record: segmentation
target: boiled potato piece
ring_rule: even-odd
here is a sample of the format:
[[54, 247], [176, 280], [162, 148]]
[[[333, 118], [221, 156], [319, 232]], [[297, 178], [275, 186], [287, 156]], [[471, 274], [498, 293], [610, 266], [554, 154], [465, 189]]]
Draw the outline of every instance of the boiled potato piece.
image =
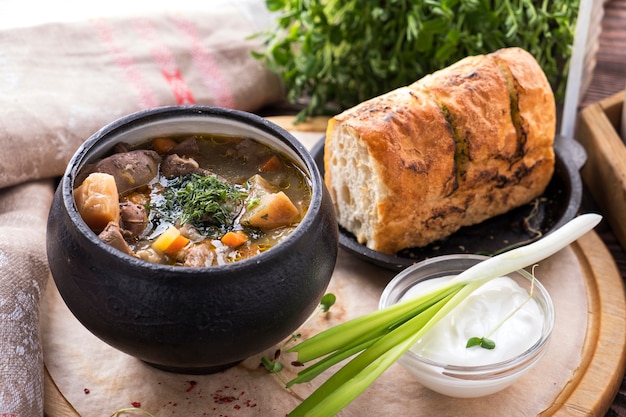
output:
[[243, 218], [242, 223], [265, 230], [273, 229], [278, 227], [290, 225], [298, 219], [300, 215], [299, 211], [289, 198], [284, 192], [280, 191], [281, 192], [264, 194], [260, 196], [258, 204], [249, 210]]
[[104, 173], [98, 173], [96, 172], [89, 175], [78, 188], [74, 189], [74, 196], [78, 211], [85, 222], [94, 232], [98, 233], [105, 229], [109, 222], [114, 222], [119, 223], [120, 216], [119, 197], [115, 179], [112, 175]]

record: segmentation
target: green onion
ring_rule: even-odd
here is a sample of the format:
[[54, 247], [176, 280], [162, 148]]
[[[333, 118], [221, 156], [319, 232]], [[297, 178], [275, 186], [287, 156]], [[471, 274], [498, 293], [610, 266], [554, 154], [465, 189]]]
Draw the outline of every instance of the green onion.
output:
[[289, 351], [296, 352], [300, 363], [321, 359], [301, 372], [287, 386], [311, 380], [332, 366], [349, 357], [355, 356], [349, 361], [292, 411], [289, 416], [313, 416], [318, 417], [334, 415], [356, 398], [442, 318], [452, 310], [484, 283], [541, 261], [567, 246], [594, 228], [602, 220], [600, 215], [590, 213], [579, 216], [554, 232], [531, 244], [511, 250], [479, 263], [438, 287], [416, 297], [354, 319], [326, 330], [292, 347]]

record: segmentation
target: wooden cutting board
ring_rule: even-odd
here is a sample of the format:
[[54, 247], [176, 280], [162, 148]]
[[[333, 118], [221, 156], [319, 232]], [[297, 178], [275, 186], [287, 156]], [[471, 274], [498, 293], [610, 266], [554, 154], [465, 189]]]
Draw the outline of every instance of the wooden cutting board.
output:
[[[591, 232], [573, 244], [572, 248], [580, 265], [582, 276], [568, 278], [582, 280], [586, 290], [586, 300], [581, 300], [581, 305], [587, 305], [588, 313], [586, 334], [579, 367], [566, 385], [561, 387], [552, 405], [543, 412], [541, 416], [570, 416], [603, 415], [609, 407], [620, 386], [626, 367], [626, 303], [623, 280], [609, 251], [595, 232]], [[73, 417], [80, 417], [56, 386], [46, 369], [45, 378], [45, 414], [50, 417], [62, 416]], [[325, 123], [325, 119], [316, 119], [311, 123], [294, 127], [290, 117], [283, 117], [272, 120], [291, 131], [309, 147], [319, 139]]]

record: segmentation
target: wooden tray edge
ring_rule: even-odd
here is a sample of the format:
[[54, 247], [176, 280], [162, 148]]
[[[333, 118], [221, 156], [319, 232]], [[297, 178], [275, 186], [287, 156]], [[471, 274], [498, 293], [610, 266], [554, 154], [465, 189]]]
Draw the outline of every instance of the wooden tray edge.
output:
[[624, 250], [626, 250], [626, 222], [623, 215], [626, 210], [626, 146], [617, 133], [617, 125], [621, 116], [621, 111], [624, 100], [624, 92], [620, 92], [600, 102], [591, 105], [582, 110], [580, 114], [576, 137], [587, 152], [587, 161], [581, 172], [585, 184], [599, 207]]
[[553, 406], [543, 412], [541, 416], [600, 416], [606, 413], [622, 382], [626, 366], [626, 302], [624, 292], [624, 284], [618, 269], [608, 250], [596, 233], [592, 231], [572, 245], [586, 277], [588, 318], [586, 342], [583, 348], [581, 364], [569, 383], [555, 400]]

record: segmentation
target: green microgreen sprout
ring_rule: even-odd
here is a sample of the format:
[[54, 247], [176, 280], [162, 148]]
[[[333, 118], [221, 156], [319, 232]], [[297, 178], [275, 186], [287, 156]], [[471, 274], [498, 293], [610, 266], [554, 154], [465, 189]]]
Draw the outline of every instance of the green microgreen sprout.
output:
[[468, 340], [468, 341], [466, 345], [466, 348], [477, 346], [490, 350], [495, 349], [496, 346], [495, 341], [486, 337], [473, 337]]
[[283, 369], [283, 364], [277, 360], [279, 356], [278, 354], [279, 350], [277, 349], [275, 356], [273, 360], [271, 360], [266, 356], [261, 357], [261, 361], [263, 365], [269, 372], [277, 374]]
[[332, 293], [326, 293], [322, 298], [320, 302], [320, 309], [326, 314], [335, 303], [336, 301], [336, 296]]
[[528, 297], [504, 318], [484, 337], [472, 337], [467, 341], [466, 348], [478, 346], [490, 350], [495, 349], [496, 345], [495, 341], [489, 338], [491, 336], [508, 320], [516, 314], [527, 303], [532, 299], [534, 293], [535, 281], [536, 280], [534, 270], [537, 265], [533, 265], [532, 270], [532, 274], [530, 274], [524, 270], [519, 270], [518, 272], [530, 280], [531, 284]]
[[[478, 263], [440, 286], [415, 297], [337, 325], [321, 332], [297, 344], [287, 351], [297, 353], [297, 363], [304, 364], [316, 361], [298, 373], [296, 377], [287, 383], [288, 388], [294, 384], [309, 381], [343, 360], [348, 360], [338, 371], [333, 374], [295, 408], [288, 416], [333, 416], [355, 399], [441, 319], [483, 284], [496, 278], [524, 268], [548, 257], [569, 245], [595, 227], [603, 217], [596, 214], [583, 214], [539, 240], [526, 246], [520, 247]], [[480, 341], [489, 344], [488, 337]]]
[[261, 364], [271, 373], [275, 374], [278, 379], [284, 384], [286, 385], [286, 381], [282, 377], [280, 374], [284, 367], [283, 363], [280, 360], [282, 353], [287, 347], [287, 345], [301, 338], [301, 333], [293, 333], [289, 338], [278, 347], [275, 351], [272, 359], [264, 355], [261, 359]]

